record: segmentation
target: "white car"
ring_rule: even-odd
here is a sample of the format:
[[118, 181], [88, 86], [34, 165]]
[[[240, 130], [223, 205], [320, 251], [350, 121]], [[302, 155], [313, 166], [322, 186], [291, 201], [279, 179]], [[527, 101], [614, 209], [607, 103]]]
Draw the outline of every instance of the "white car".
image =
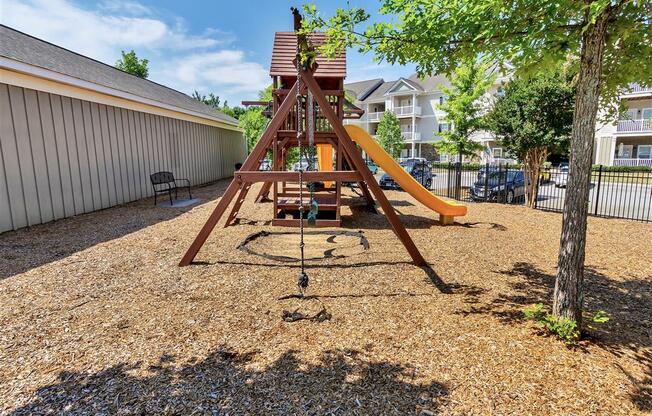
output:
[[560, 165], [558, 172], [554, 175], [553, 180], [554, 183], [556, 188], [562, 187], [566, 187], [568, 182], [569, 167], [566, 165]]
[[308, 170], [309, 165], [308, 161], [304, 160], [303, 161], [294, 163], [293, 167], [293, 171], [298, 171], [301, 169], [304, 171]]

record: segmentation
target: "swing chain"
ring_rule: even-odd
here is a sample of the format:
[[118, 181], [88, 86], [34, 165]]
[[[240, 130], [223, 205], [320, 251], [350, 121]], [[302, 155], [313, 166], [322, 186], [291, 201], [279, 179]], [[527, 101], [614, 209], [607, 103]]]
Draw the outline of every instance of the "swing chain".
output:
[[302, 162], [304, 159], [303, 150], [301, 141], [303, 120], [301, 111], [302, 111], [301, 77], [300, 51], [297, 50], [297, 108], [297, 145], [299, 148], [299, 208], [300, 230], [300, 246], [301, 268], [297, 283], [301, 297], [303, 297], [309, 283], [309, 279], [307, 273], [305, 272], [304, 235], [304, 227], [303, 220], [304, 216], [303, 197], [303, 188], [304, 184], [303, 177], [303, 170]]

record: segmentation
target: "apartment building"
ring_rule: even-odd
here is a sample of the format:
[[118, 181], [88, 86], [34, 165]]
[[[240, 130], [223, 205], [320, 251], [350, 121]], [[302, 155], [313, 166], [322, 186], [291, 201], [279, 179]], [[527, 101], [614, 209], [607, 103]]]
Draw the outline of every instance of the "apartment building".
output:
[[[441, 139], [440, 133], [451, 128], [450, 124], [445, 120], [445, 112], [437, 107], [447, 99], [442, 87], [450, 87], [450, 82], [445, 76], [437, 75], [421, 79], [414, 73], [411, 77], [390, 81], [380, 78], [345, 84], [345, 90], [355, 100], [354, 104], [364, 110], [365, 114], [360, 119], [347, 121], [351, 123], [358, 124], [372, 135], [376, 133], [379, 123], [385, 111], [393, 111], [398, 118], [405, 144], [401, 157], [425, 157], [430, 160], [448, 160], [446, 155], [438, 155], [432, 144]], [[478, 157], [481, 161], [493, 163], [511, 161], [490, 132], [479, 132], [472, 138], [483, 144], [485, 149]], [[497, 77], [492, 87], [486, 94], [485, 105], [490, 105], [492, 98], [501, 92], [507, 77]]]
[[[415, 74], [407, 78], [389, 81], [380, 78], [345, 84], [345, 89], [354, 100], [354, 104], [366, 112], [360, 119], [347, 121], [358, 124], [374, 136], [385, 111], [392, 111], [398, 116], [405, 145], [400, 157], [425, 157], [430, 160], [449, 160], [446, 155], [438, 155], [432, 144], [441, 139], [440, 133], [451, 128], [445, 118], [446, 113], [437, 107], [447, 99], [441, 87], [450, 87], [450, 81], [441, 74], [421, 79]], [[637, 84], [632, 84], [630, 89], [620, 97], [623, 101], [627, 110], [617, 121], [610, 123], [597, 122], [594, 152], [594, 163], [610, 166], [652, 166], [652, 87], [643, 87]], [[484, 149], [477, 158], [483, 163], [510, 163], [514, 162], [490, 132], [478, 132], [472, 138], [483, 144]], [[501, 93], [502, 87], [509, 79], [505, 76], [499, 76], [484, 98], [484, 106], [490, 106], [493, 98]]]
[[594, 163], [612, 166], [652, 166], [652, 87], [643, 87], [637, 84], [632, 84], [629, 90], [620, 97], [625, 106], [626, 110], [615, 123], [604, 123], [598, 122], [596, 128], [596, 140], [594, 148]]

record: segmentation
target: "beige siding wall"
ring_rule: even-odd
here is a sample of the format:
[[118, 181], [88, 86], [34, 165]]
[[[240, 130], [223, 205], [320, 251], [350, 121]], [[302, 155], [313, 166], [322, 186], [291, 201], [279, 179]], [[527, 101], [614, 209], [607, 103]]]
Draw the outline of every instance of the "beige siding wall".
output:
[[0, 83], [0, 232], [85, 213], [151, 196], [150, 173], [169, 169], [179, 178], [188, 178], [194, 186], [233, 175], [235, 163], [244, 161], [246, 154], [246, 144], [240, 132], [100, 104]]
[[612, 136], [596, 136], [596, 143], [594, 147], [595, 151], [595, 157], [594, 164], [610, 165], [610, 157], [612, 149]]

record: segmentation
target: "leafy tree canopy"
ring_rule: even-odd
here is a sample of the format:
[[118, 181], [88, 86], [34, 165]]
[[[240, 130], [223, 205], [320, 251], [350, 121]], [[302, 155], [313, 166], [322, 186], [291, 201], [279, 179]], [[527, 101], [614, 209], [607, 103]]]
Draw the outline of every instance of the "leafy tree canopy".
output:
[[583, 1], [525, 0], [516, 3], [492, 0], [383, 0], [378, 13], [393, 17], [389, 21], [369, 23], [370, 14], [361, 8], [337, 9], [335, 15], [329, 18], [321, 16], [314, 5], [304, 5], [305, 21], [303, 31], [326, 31], [329, 41], [320, 48], [321, 52], [331, 56], [346, 47], [356, 47], [362, 52], [373, 52], [377, 61], [386, 61], [392, 64], [416, 63], [418, 72], [423, 75], [438, 73], [451, 74], [462, 60], [476, 59], [480, 55], [492, 62], [513, 64], [522, 75], [553, 69], [562, 61], [571, 61], [577, 67], [582, 36], [587, 27], [607, 12], [611, 15], [604, 55], [601, 96], [605, 104], [614, 104], [614, 98], [632, 82], [638, 82], [646, 86], [652, 86], [652, 2], [648, 0], [605, 0]]
[[376, 132], [379, 143], [383, 149], [395, 159], [399, 157], [404, 144], [403, 138], [401, 133], [399, 120], [395, 114], [390, 111], [386, 111], [383, 115], [380, 121]]
[[527, 207], [534, 207], [537, 193], [542, 166], [550, 152], [555, 151], [567, 153], [568, 149], [573, 117], [574, 89], [567, 74], [559, 71], [528, 78], [515, 78], [506, 86], [503, 96], [498, 98], [485, 118], [486, 127], [494, 133], [509, 154], [516, 157], [522, 162], [526, 178], [525, 189], [525, 200]]
[[482, 129], [482, 114], [488, 103], [486, 95], [487, 91], [492, 84], [495, 78], [490, 72], [489, 66], [475, 59], [466, 62], [457, 67], [451, 77], [451, 88], [441, 87], [446, 97], [444, 104], [439, 104], [438, 108], [446, 112], [446, 120], [451, 128], [440, 133], [443, 139], [434, 145], [440, 153], [449, 154], [459, 154], [469, 156], [484, 148], [478, 142], [471, 140], [471, 135]]
[[192, 99], [193, 98], [221, 112], [237, 119], [247, 111], [244, 108], [239, 106], [231, 107], [228, 106], [228, 102], [225, 100], [223, 105], [220, 105], [220, 96], [210, 93], [207, 95], [200, 94], [196, 89], [192, 95]]
[[138, 59], [138, 58], [134, 50], [132, 50], [126, 54], [124, 50], [121, 52], [122, 56], [121, 59], [117, 60], [115, 64], [116, 68], [136, 76], [146, 79], [149, 73], [148, 70], [148, 65], [149, 61], [146, 59]]
[[244, 112], [239, 118], [239, 127], [243, 129], [243, 134], [247, 142], [248, 151], [251, 151], [260, 138], [266, 127], [269, 120], [262, 114], [262, 109], [259, 107], [251, 107]]
[[567, 154], [568, 150], [573, 114], [574, 89], [566, 74], [557, 71], [547, 74], [541, 74], [530, 78], [518, 77], [513, 79], [506, 85], [503, 96], [497, 98], [489, 113], [485, 117], [486, 127], [494, 133], [508, 153], [523, 161], [528, 151], [541, 147], [549, 152], [557, 151]]
[[197, 90], [194, 90], [192, 97], [193, 98], [204, 103], [205, 104], [218, 110], [220, 109], [220, 97], [212, 93], [205, 95], [200, 94]]

